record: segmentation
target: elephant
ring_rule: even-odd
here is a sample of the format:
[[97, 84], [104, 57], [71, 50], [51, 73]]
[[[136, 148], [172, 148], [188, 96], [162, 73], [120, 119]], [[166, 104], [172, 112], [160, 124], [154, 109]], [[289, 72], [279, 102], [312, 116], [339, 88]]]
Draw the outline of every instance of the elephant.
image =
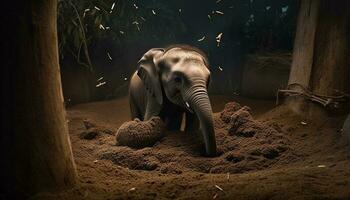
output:
[[205, 54], [197, 48], [187, 45], [173, 45], [166, 48], [153, 48], [146, 52], [138, 62], [138, 67], [136, 71], [132, 76], [130, 80], [129, 93], [129, 98], [131, 114], [132, 119], [148, 120], [153, 116], [159, 116], [165, 123], [167, 130], [180, 130], [183, 116], [185, 116], [185, 132], [197, 131], [200, 127], [202, 133], [205, 149], [205, 156], [215, 156], [217, 151], [213, 120], [212, 109], [208, 94], [208, 87], [210, 79], [209, 63]]

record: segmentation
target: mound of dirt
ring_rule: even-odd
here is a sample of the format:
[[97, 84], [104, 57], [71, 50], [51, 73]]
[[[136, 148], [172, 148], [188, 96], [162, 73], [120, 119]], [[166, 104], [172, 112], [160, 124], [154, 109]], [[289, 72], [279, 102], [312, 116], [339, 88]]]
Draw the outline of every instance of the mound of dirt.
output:
[[121, 125], [116, 134], [116, 140], [118, 145], [129, 146], [129, 147], [140, 148], [150, 146], [152, 146], [164, 136], [165, 125], [162, 120], [158, 117], [153, 117], [147, 121], [140, 121], [138, 118], [133, 121], [126, 122]]
[[214, 120], [217, 143], [220, 152], [220, 156], [212, 158], [204, 157], [204, 147], [199, 133], [170, 132], [152, 147], [148, 147], [140, 149], [134, 149], [129, 147], [115, 146], [103, 147], [98, 153], [100, 159], [105, 159], [113, 161], [117, 165], [137, 170], [159, 171], [166, 174], [168, 173], [177, 174], [188, 171], [194, 171], [208, 173], [222, 173], [226, 172], [233, 173], [240, 173], [254, 170], [265, 169], [276, 164], [286, 164], [294, 161], [298, 158], [293, 152], [290, 139], [282, 133], [278, 127], [272, 127], [264, 123], [253, 119], [249, 107], [241, 106], [237, 102], [232, 102], [227, 104], [222, 112], [214, 114]]

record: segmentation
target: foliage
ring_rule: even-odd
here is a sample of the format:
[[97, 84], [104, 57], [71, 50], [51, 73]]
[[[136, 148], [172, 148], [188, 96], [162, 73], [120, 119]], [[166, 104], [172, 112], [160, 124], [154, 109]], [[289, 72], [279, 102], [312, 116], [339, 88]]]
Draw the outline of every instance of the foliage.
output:
[[[104, 39], [111, 40], [116, 46], [129, 41], [136, 40], [140, 37], [151, 37], [156, 40], [169, 39], [174, 38], [175, 34], [171, 30], [183, 31], [184, 27], [177, 15], [172, 10], [167, 8], [166, 2], [159, 1], [152, 3], [152, 6], [144, 3], [126, 0], [60, 0], [58, 7], [59, 13], [58, 18], [59, 40], [59, 48], [61, 59], [68, 55], [72, 55], [78, 63], [85, 65], [91, 68], [91, 64], [89, 60], [88, 50], [94, 42]], [[85, 61], [81, 61], [81, 54], [85, 54]], [[82, 49], [86, 41], [86, 47], [85, 52]]]

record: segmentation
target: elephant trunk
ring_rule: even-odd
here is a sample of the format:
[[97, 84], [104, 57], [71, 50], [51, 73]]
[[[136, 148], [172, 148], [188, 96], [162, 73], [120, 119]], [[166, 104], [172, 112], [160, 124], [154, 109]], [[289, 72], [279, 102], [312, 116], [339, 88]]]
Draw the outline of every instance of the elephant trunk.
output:
[[206, 87], [203, 83], [198, 86], [194, 86], [187, 90], [184, 95], [184, 100], [186, 101], [196, 114], [200, 122], [200, 126], [202, 130], [202, 134], [204, 139], [206, 155], [209, 156], [214, 156], [217, 154], [216, 151], [216, 142], [213, 122], [212, 109]]

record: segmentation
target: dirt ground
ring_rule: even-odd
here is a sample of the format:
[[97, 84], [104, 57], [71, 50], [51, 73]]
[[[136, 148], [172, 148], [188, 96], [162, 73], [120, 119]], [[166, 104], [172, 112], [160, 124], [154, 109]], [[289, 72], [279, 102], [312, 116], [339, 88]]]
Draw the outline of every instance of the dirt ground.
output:
[[[48, 193], [36, 195], [33, 199], [350, 199], [350, 148], [344, 145], [341, 139], [341, 128], [343, 118], [331, 118], [315, 121], [306, 118], [293, 113], [284, 106], [274, 107], [274, 102], [246, 99], [238, 97], [212, 96], [211, 101], [213, 106], [217, 141], [220, 155], [214, 158], [207, 158], [202, 156], [202, 148], [200, 140], [196, 133], [190, 134], [182, 132], [170, 132], [152, 147], [137, 149], [116, 145], [114, 134], [122, 123], [129, 120], [129, 112], [127, 98], [121, 98], [116, 100], [78, 105], [67, 109], [67, 113], [72, 146], [78, 173], [79, 183], [73, 189], [53, 194]], [[240, 104], [233, 103], [225, 104], [234, 101]]]

